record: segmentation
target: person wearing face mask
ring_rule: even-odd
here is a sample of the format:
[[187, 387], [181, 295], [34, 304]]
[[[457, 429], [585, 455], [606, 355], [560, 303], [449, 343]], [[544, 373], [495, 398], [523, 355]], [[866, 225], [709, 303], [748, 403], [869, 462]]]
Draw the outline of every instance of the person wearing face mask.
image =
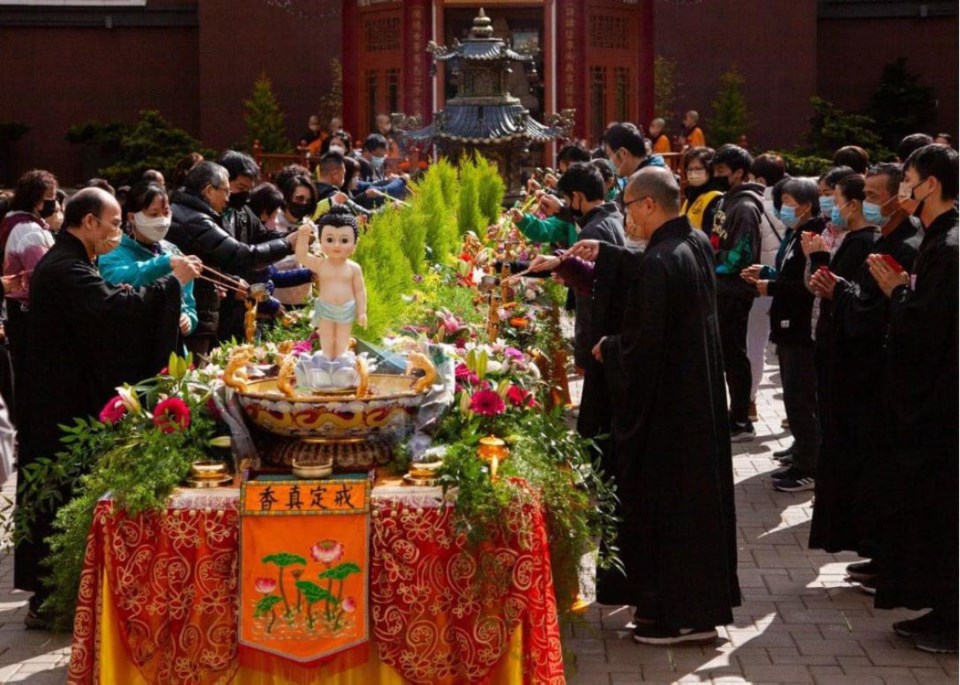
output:
[[813, 180], [802, 178], [784, 180], [781, 190], [780, 215], [787, 231], [773, 266], [755, 264], [741, 273], [744, 280], [755, 285], [759, 296], [770, 296], [770, 341], [776, 345], [783, 390], [783, 400], [794, 443], [783, 455], [785, 466], [771, 474], [775, 488], [783, 478], [799, 481], [816, 473], [820, 444], [820, 430], [818, 414], [816, 376], [811, 324], [811, 314], [814, 298], [805, 283], [806, 257], [801, 246], [801, 236], [805, 234], [819, 235], [825, 229], [826, 219], [820, 214], [818, 186]]
[[604, 336], [592, 351], [604, 372], [611, 395], [613, 437], [616, 444], [616, 482], [622, 520], [619, 548], [626, 570], [624, 603], [636, 606], [634, 642], [660, 647], [713, 642], [717, 637], [716, 626], [733, 622], [732, 607], [740, 605], [732, 462], [717, 315], [714, 257], [708, 238], [680, 215], [680, 189], [673, 174], [667, 169], [646, 168], [632, 176], [624, 194], [630, 235], [649, 244], [643, 255], [606, 242], [580, 241], [569, 254], [595, 264], [595, 287], [617, 293], [625, 308], [618, 332]]
[[[837, 351], [836, 386], [849, 394], [841, 404], [844, 415], [841, 425], [846, 437], [843, 451], [826, 452], [817, 476], [817, 503], [811, 530], [811, 544], [831, 552], [852, 551], [870, 559], [875, 555], [877, 534], [875, 525], [886, 502], [883, 470], [876, 469], [877, 456], [884, 448], [882, 432], [877, 430], [877, 417], [882, 415], [884, 342], [889, 321], [889, 301], [870, 274], [867, 262], [862, 265], [853, 280], [842, 279], [830, 272], [817, 272], [811, 278], [811, 286], [816, 296], [833, 302], [834, 338], [831, 343]], [[868, 223], [880, 226], [880, 239], [874, 244], [871, 254], [888, 255], [909, 272], [917, 256], [921, 238], [919, 221], [901, 209], [897, 193], [902, 177], [901, 167], [894, 164], [880, 164], [868, 170], [865, 185], [864, 217]], [[873, 559], [848, 565], [848, 576], [868, 589], [875, 588], [877, 577], [882, 571]]]
[[[834, 455], [848, 455], [853, 448], [850, 443], [850, 413], [860, 401], [858, 388], [843, 377], [849, 370], [848, 355], [838, 341], [842, 331], [834, 315], [834, 303], [828, 299], [818, 298], [819, 310], [815, 326], [815, 358], [821, 431], [820, 454], [816, 474], [794, 472], [775, 483], [778, 490], [790, 492], [815, 489], [826, 497], [836, 480], [831, 474], [838, 461]], [[837, 182], [831, 223], [844, 229], [847, 234], [832, 258], [820, 235], [801, 234], [801, 247], [808, 258], [810, 277], [822, 269], [846, 280], [853, 280], [864, 264], [878, 237], [879, 229], [868, 222], [863, 215], [865, 178], [854, 173]], [[811, 547], [826, 548], [838, 544], [822, 526], [811, 531]], [[816, 480], [820, 475], [828, 479], [822, 489]]]
[[681, 162], [686, 180], [684, 191], [684, 199], [681, 209], [681, 215], [686, 216], [694, 227], [701, 230], [712, 225], [718, 203], [725, 189], [725, 185], [713, 177], [713, 168], [714, 150], [707, 147], [689, 147], [684, 154]]
[[32, 170], [25, 173], [18, 181], [9, 211], [0, 224], [0, 247], [3, 251], [3, 276], [27, 275], [26, 279], [20, 279], [18, 286], [5, 293], [7, 317], [5, 329], [8, 338], [14, 378], [23, 356], [23, 347], [29, 313], [30, 278], [35, 267], [40, 260], [54, 244], [54, 237], [47, 222], [57, 211], [57, 179], [49, 172], [42, 170]]
[[638, 170], [651, 166], [666, 168], [664, 160], [659, 154], [648, 155], [645, 140], [639, 128], [631, 123], [614, 123], [605, 130], [603, 137], [603, 148], [607, 158], [613, 166], [619, 178], [619, 186], [621, 190], [616, 201], [622, 214], [625, 210], [623, 200], [623, 190], [629, 177]]
[[[95, 261], [117, 247], [121, 241], [122, 210], [116, 200], [102, 189], [90, 188], [79, 191], [66, 204], [63, 228], [55, 244], [33, 271], [30, 295], [30, 318], [27, 331], [22, 378], [17, 381], [17, 395], [20, 405], [18, 477], [22, 479], [26, 468], [40, 458], [49, 458], [61, 449], [59, 425], [72, 425], [74, 418], [96, 417], [120, 384], [142, 381], [144, 371], [152, 375], [165, 365], [176, 345], [181, 305], [181, 288], [200, 272], [194, 261], [183, 260], [174, 265], [171, 273], [142, 288], [109, 285], [100, 274]], [[39, 509], [29, 531], [30, 539], [17, 545], [15, 552], [15, 587], [34, 592], [25, 621], [28, 628], [46, 627], [40, 607], [49, 590], [41, 580], [50, 572], [41, 564], [50, 552], [46, 542], [57, 510]], [[35, 507], [18, 492], [17, 507]], [[61, 504], [70, 501], [69, 486], [62, 493]]]
[[747, 335], [749, 316], [757, 290], [740, 277], [742, 270], [760, 262], [762, 225], [766, 220], [762, 198], [764, 190], [763, 186], [747, 181], [753, 158], [745, 149], [734, 145], [725, 145], [718, 149], [714, 161], [714, 176], [728, 187], [717, 208], [710, 237], [716, 253], [717, 303], [726, 379], [730, 398], [731, 441], [752, 440], [756, 435], [753, 424], [749, 417], [752, 376], [751, 363], [747, 353]]
[[[308, 170], [300, 165], [288, 165], [277, 175], [276, 182], [284, 200], [283, 208], [277, 218], [277, 228], [281, 235], [295, 236], [299, 226], [308, 221], [319, 213], [319, 206], [324, 203], [328, 212], [331, 203], [329, 198], [322, 203], [318, 202], [317, 188]], [[273, 272], [277, 285], [274, 295], [284, 306], [292, 307], [304, 305], [310, 297], [312, 276], [303, 278], [308, 271], [301, 268], [294, 255], [290, 255], [275, 263]], [[279, 275], [291, 271], [289, 278]]]
[[880, 570], [875, 601], [876, 608], [931, 609], [917, 618], [892, 624], [899, 636], [912, 640], [916, 649], [936, 653], [958, 652], [958, 528], [957, 467], [958, 441], [958, 319], [958, 152], [946, 146], [933, 144], [913, 152], [904, 163], [905, 195], [920, 203], [917, 212], [926, 232], [912, 270], [895, 269], [878, 254], [868, 260], [871, 275], [890, 302], [889, 331], [886, 341], [886, 372], [883, 392], [884, 412], [878, 427], [884, 431], [885, 443], [881, 468], [886, 471], [886, 497], [877, 526], [878, 540], [876, 559]]
[[346, 131], [342, 129], [332, 131], [321, 146], [320, 153], [322, 155], [331, 151], [336, 152], [342, 155], [353, 155], [353, 140], [350, 134]]
[[357, 160], [360, 164], [360, 173], [357, 191], [362, 194], [355, 197], [357, 203], [366, 208], [373, 209], [382, 206], [386, 200], [384, 194], [402, 200], [407, 194], [406, 177], [387, 172], [386, 165], [388, 150], [388, 141], [384, 136], [378, 133], [372, 133], [364, 141], [360, 156]]
[[835, 225], [832, 221], [833, 211], [835, 207], [835, 191], [837, 183], [840, 179], [855, 173], [852, 168], [845, 166], [831, 168], [819, 178], [818, 185], [821, 196], [820, 200], [821, 212], [828, 221], [827, 227], [821, 235], [827, 251], [833, 254], [839, 247], [845, 235], [845, 228]]
[[[132, 188], [124, 207], [127, 231], [116, 249], [98, 259], [100, 270], [105, 280], [113, 285], [128, 284], [137, 288], [148, 285], [171, 273], [175, 264], [180, 260], [197, 258], [184, 257], [178, 248], [165, 240], [172, 219], [168, 200], [164, 188], [154, 183], [140, 183]], [[184, 337], [192, 334], [197, 324], [196, 304], [193, 293], [194, 284], [190, 281], [181, 288], [181, 313], [178, 323], [180, 335]]]
[[[182, 189], [175, 192], [172, 201], [172, 221], [168, 239], [185, 254], [199, 257], [203, 263], [219, 271], [234, 274], [262, 268], [292, 254], [296, 237], [272, 238], [260, 243], [249, 245], [233, 237], [223, 227], [223, 213], [229, 205], [230, 190], [229, 175], [225, 168], [217, 164], [205, 161], [194, 166], [187, 175]], [[192, 335], [186, 338], [187, 349], [198, 354], [206, 354], [218, 341], [219, 319], [221, 294], [213, 283], [202, 279], [194, 288], [197, 309], [198, 323]]]

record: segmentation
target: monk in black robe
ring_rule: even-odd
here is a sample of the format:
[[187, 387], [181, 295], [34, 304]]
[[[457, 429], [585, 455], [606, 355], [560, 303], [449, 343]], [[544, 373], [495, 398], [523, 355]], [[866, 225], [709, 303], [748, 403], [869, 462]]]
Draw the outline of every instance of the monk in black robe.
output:
[[958, 521], [960, 517], [957, 493], [958, 471], [958, 375], [958, 214], [955, 204], [958, 194], [958, 152], [944, 145], [931, 145], [915, 151], [905, 163], [905, 185], [919, 206], [925, 234], [912, 274], [908, 275], [889, 266], [880, 255], [869, 257], [870, 272], [890, 301], [890, 323], [887, 341], [887, 377], [884, 396], [888, 406], [881, 425], [889, 428], [887, 435], [890, 492], [881, 526], [876, 559], [881, 572], [877, 579], [876, 607], [885, 608], [933, 609], [917, 619], [895, 623], [894, 631], [913, 640], [916, 648], [930, 652], [958, 652]]
[[[816, 480], [816, 500], [811, 527], [810, 546], [831, 552], [856, 551], [865, 556], [872, 556], [871, 531], [883, 506], [883, 496], [877, 497], [875, 473], [877, 456], [883, 449], [883, 433], [878, 429], [882, 410], [884, 351], [884, 341], [889, 315], [889, 300], [880, 289], [864, 261], [855, 279], [839, 278], [832, 272], [816, 272], [810, 279], [815, 294], [831, 304], [832, 328], [818, 332], [825, 337], [817, 341], [832, 348], [837, 411], [842, 418], [831, 428], [838, 437], [820, 463]], [[867, 203], [864, 208], [880, 207], [890, 212], [870, 219], [881, 225], [881, 239], [873, 244], [872, 254], [888, 255], [908, 272], [912, 269], [921, 240], [919, 222], [898, 207], [896, 194], [903, 174], [896, 165], [882, 165], [868, 173], [865, 188]], [[878, 572], [873, 564], [854, 564], [849, 570], [854, 580], [868, 581]]]
[[[18, 483], [24, 483], [24, 469], [39, 458], [52, 458], [61, 449], [59, 424], [71, 424], [76, 417], [97, 416], [118, 385], [138, 381], [161, 370], [176, 345], [180, 307], [180, 282], [189, 282], [200, 269], [191, 260], [174, 267], [174, 274], [161, 278], [146, 288], [115, 287], [103, 281], [94, 259], [116, 247], [120, 241], [121, 209], [113, 197], [98, 188], [82, 189], [66, 204], [64, 226], [56, 243], [38, 264], [31, 278], [30, 323], [27, 332], [23, 390], [18, 399], [23, 410], [19, 431]], [[41, 580], [48, 572], [40, 563], [50, 553], [44, 539], [51, 534], [56, 511], [38, 510], [27, 540], [22, 540], [15, 550], [15, 588], [35, 592], [26, 621], [28, 627], [44, 627], [38, 609], [47, 594]], [[17, 507], [34, 507], [18, 490]], [[62, 502], [68, 501], [70, 491], [64, 491]]]
[[595, 241], [578, 242], [571, 254], [596, 263], [596, 281], [615, 280], [626, 301], [620, 334], [602, 338], [593, 353], [603, 363], [611, 393], [617, 460], [617, 482], [624, 520], [620, 544], [638, 619], [633, 638], [639, 643], [661, 645], [715, 640], [715, 626], [733, 622], [731, 607], [739, 605], [732, 463], [722, 360], [717, 317], [713, 251], [707, 238], [679, 216], [680, 194], [675, 178], [667, 169], [645, 168], [632, 176], [625, 193], [628, 236], [649, 243], [642, 260], [634, 251]]

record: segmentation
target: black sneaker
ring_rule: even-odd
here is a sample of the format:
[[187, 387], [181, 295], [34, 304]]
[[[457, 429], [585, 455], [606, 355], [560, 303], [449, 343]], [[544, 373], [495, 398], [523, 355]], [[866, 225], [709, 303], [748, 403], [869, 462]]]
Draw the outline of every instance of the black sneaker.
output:
[[658, 646], [669, 646], [683, 644], [703, 644], [715, 641], [719, 637], [715, 628], [689, 629], [672, 630], [663, 628], [658, 623], [635, 626], [633, 638], [636, 643]]
[[745, 423], [731, 423], [730, 432], [730, 436], [731, 442], [743, 442], [753, 440], [756, 436], [756, 434], [752, 423], [748, 421]]
[[860, 591], [865, 594], [873, 596], [876, 595], [877, 591], [876, 578], [857, 580], [851, 579], [856, 583], [855, 587]]
[[792, 465], [788, 464], [781, 467], [770, 473], [771, 479], [775, 480], [779, 480], [793, 473], [793, 469]]
[[26, 630], [39, 630], [48, 631], [51, 629], [49, 623], [43, 615], [29, 608], [28, 611], [24, 618], [24, 623]]
[[954, 627], [953, 632], [924, 633], [917, 635], [913, 638], [914, 646], [919, 650], [930, 653], [939, 654], [958, 654], [958, 633]]
[[777, 459], [782, 461], [788, 457], [792, 459], [797, 453], [797, 446], [795, 440], [790, 446], [784, 449], [773, 452], [773, 457]]
[[786, 466], [790, 466], [794, 464], [794, 456], [790, 455], [778, 459], [780, 464]]
[[846, 572], [849, 578], [856, 581], [870, 580], [876, 577], [880, 573], [874, 560], [866, 560], [868, 561], [857, 562], [849, 564], [846, 568]]
[[811, 477], [805, 476], [795, 467], [791, 466], [791, 470], [782, 478], [775, 481], [774, 486], [775, 489], [782, 492], [793, 492], [810, 491], [815, 489], [815, 480]]
[[900, 621], [893, 623], [892, 628], [899, 635], [906, 638], [913, 638], [919, 635], [935, 633], [942, 631], [945, 627], [936, 612], [932, 610], [927, 613], [913, 619]]

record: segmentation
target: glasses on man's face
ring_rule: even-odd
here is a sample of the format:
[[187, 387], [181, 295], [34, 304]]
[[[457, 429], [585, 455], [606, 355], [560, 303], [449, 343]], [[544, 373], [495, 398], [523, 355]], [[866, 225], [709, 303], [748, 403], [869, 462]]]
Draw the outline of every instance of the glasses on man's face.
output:
[[647, 199], [650, 196], [642, 196], [629, 201], [624, 201], [624, 209], [637, 202]]

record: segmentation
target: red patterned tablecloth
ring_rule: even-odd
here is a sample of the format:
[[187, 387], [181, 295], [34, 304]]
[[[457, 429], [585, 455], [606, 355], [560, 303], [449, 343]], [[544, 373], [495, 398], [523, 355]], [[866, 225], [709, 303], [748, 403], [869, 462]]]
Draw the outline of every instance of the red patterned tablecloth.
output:
[[[477, 550], [455, 531], [452, 508], [429, 498], [378, 496], [375, 488], [372, 515], [371, 619], [377, 656], [412, 683], [483, 683], [503, 656], [516, 629], [522, 627], [524, 676], [527, 683], [564, 683], [559, 632], [545, 524], [540, 508], [530, 501], [510, 507], [499, 531]], [[99, 672], [99, 619], [107, 586], [127, 655], [149, 683], [228, 683], [238, 668], [237, 631], [238, 524], [237, 495], [229, 494], [204, 501], [174, 499], [168, 511], [129, 518], [114, 514], [111, 501], [99, 503], [89, 536], [79, 596], [68, 682], [95, 683]]]

